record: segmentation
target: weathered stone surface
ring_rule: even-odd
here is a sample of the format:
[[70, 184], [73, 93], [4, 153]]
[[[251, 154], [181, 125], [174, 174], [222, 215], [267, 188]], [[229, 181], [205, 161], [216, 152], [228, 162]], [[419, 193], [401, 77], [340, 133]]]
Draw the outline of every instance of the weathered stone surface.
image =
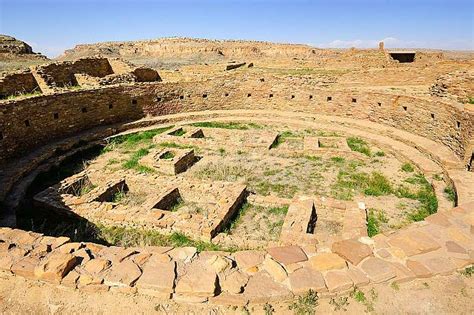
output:
[[307, 292], [311, 289], [317, 292], [323, 292], [327, 291], [324, 279], [321, 272], [314, 270], [311, 268], [301, 268], [289, 275], [289, 281], [292, 292], [296, 294], [302, 294]]
[[251, 302], [255, 303], [259, 303], [269, 301], [279, 301], [287, 299], [292, 297], [292, 293], [283, 285], [276, 282], [268, 275], [264, 272], [259, 272], [252, 276], [251, 276], [248, 283], [244, 290], [244, 294], [247, 299]]
[[158, 297], [165, 296], [169, 297], [173, 291], [176, 274], [175, 270], [176, 268], [176, 263], [173, 261], [159, 261], [159, 259], [153, 260], [150, 259], [143, 267], [143, 273], [141, 277], [137, 280], [136, 286], [141, 290], [148, 290], [149, 293], [153, 291], [153, 295]]
[[452, 224], [449, 222], [449, 218], [445, 215], [441, 213], [435, 213], [425, 218], [425, 221], [429, 222], [433, 224], [439, 225], [444, 227], [448, 227]]
[[62, 279], [61, 284], [67, 287], [71, 287], [76, 288], [78, 280], [79, 280], [80, 274], [74, 270], [72, 270]]
[[415, 231], [408, 232], [403, 232], [395, 236], [389, 238], [388, 243], [393, 246], [397, 247], [403, 250], [407, 256], [411, 256], [435, 250], [441, 247], [440, 245], [430, 237], [424, 233]]
[[346, 271], [329, 271], [324, 275], [326, 285], [328, 289], [330, 292], [341, 291], [346, 290], [351, 288], [353, 284], [351, 279]]
[[110, 261], [106, 259], [102, 259], [98, 258], [99, 259], [95, 259], [91, 260], [84, 264], [84, 270], [91, 274], [98, 274], [109, 268], [111, 266], [111, 262]]
[[167, 252], [167, 253], [172, 259], [177, 260], [181, 260], [185, 262], [187, 262], [191, 261], [194, 257], [196, 255], [197, 251], [195, 247], [184, 247], [180, 248], [175, 248]]
[[60, 283], [63, 277], [76, 265], [77, 261], [77, 257], [71, 254], [63, 253], [53, 253], [43, 261], [36, 267], [34, 272], [37, 278], [51, 282]]
[[232, 294], [237, 294], [243, 292], [243, 289], [247, 283], [249, 278], [249, 276], [245, 273], [236, 270], [231, 273], [227, 275], [220, 275], [219, 278], [222, 291], [228, 292]]
[[467, 252], [465, 248], [461, 246], [457, 243], [453, 241], [447, 241], [445, 244], [446, 249], [447, 251], [452, 253], [467, 254]]
[[255, 268], [263, 262], [265, 256], [265, 252], [261, 251], [253, 250], [248, 250], [246, 251], [240, 251], [235, 253], [234, 256], [235, 260], [237, 263], [238, 267], [242, 270], [249, 272], [250, 270], [254, 269], [253, 272], [256, 272]]
[[336, 269], [343, 269], [347, 267], [347, 265], [346, 261], [339, 256], [333, 253], [319, 253], [314, 256], [309, 258], [309, 262], [312, 267], [316, 270], [321, 271]]
[[372, 255], [372, 251], [369, 246], [358, 241], [353, 239], [345, 240], [335, 242], [332, 246], [332, 251], [345, 259], [350, 262], [354, 265], [358, 265], [363, 259], [371, 255]]
[[209, 257], [206, 261], [207, 264], [217, 273], [219, 273], [231, 268], [233, 262], [229, 259], [220, 255], [214, 255]]
[[300, 247], [292, 245], [292, 246], [275, 247], [267, 249], [267, 252], [271, 255], [273, 259], [282, 264], [287, 265], [294, 263], [305, 261], [308, 259], [306, 255]]
[[67, 243], [63, 245], [58, 248], [58, 251], [62, 253], [72, 253], [78, 250], [83, 247], [83, 244], [75, 242], [71, 243]]
[[192, 296], [199, 297], [209, 297], [215, 295], [218, 283], [218, 278], [216, 272], [202, 263], [197, 261], [196, 263], [192, 263], [178, 281], [176, 285], [175, 292], [182, 295]]
[[420, 262], [432, 272], [432, 274], [439, 274], [446, 275], [452, 272], [457, 269], [456, 265], [448, 257], [437, 254], [428, 253], [421, 255], [413, 257], [413, 260]]
[[113, 246], [111, 247], [106, 247], [99, 252], [100, 257], [104, 259], [106, 259], [112, 262], [113, 263], [117, 262], [121, 262], [125, 259], [137, 253], [136, 249], [130, 248], [125, 248]]
[[11, 271], [15, 274], [19, 276], [31, 279], [35, 279], [35, 268], [39, 262], [39, 259], [35, 257], [27, 256], [17, 261], [12, 263], [11, 267]]
[[424, 278], [432, 276], [432, 272], [425, 266], [421, 263], [417, 261], [411, 260], [407, 260], [406, 264], [409, 269], [414, 273], [416, 277], [420, 278]]
[[111, 268], [107, 272], [104, 281], [105, 284], [111, 286], [133, 286], [142, 273], [140, 269], [132, 260], [126, 260], [119, 263], [114, 263]]
[[279, 282], [283, 282], [287, 277], [287, 273], [285, 269], [277, 262], [271, 258], [267, 255], [264, 260], [262, 264], [262, 269], [268, 272], [269, 275], [275, 280]]
[[360, 287], [366, 285], [370, 283], [370, 279], [361, 271], [360, 270], [353, 267], [351, 268], [349, 268], [347, 272], [352, 281], [354, 285], [355, 286]]
[[378, 258], [373, 257], [369, 257], [361, 263], [360, 268], [366, 273], [370, 280], [377, 283], [385, 281], [394, 278], [396, 275], [396, 271], [392, 264]]
[[400, 283], [409, 281], [413, 280], [416, 276], [410, 269], [403, 265], [399, 263], [394, 263], [391, 265], [393, 265], [396, 271], [396, 276], [394, 279], [395, 282]]

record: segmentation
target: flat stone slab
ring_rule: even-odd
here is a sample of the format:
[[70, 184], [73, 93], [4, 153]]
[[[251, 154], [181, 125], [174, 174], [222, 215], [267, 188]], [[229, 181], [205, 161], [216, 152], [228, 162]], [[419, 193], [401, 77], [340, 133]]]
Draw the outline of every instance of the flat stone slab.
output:
[[[148, 290], [158, 293], [159, 296], [166, 295], [169, 297], [173, 290], [176, 274], [175, 270], [176, 268], [176, 263], [173, 261], [162, 261], [154, 260], [150, 259], [143, 267], [143, 272], [141, 276], [137, 281], [136, 285], [139, 289]], [[153, 294], [156, 296], [157, 294]]]
[[392, 246], [397, 247], [404, 251], [407, 256], [411, 256], [428, 252], [433, 251], [440, 248], [440, 244], [439, 244], [432, 238], [426, 234], [418, 231], [404, 231], [395, 236], [389, 237], [388, 243]]
[[346, 271], [329, 271], [324, 275], [326, 285], [328, 289], [330, 292], [341, 291], [349, 289], [352, 287], [353, 283], [351, 279]]
[[59, 252], [57, 253], [52, 253], [48, 258], [43, 261], [35, 268], [34, 272], [36, 277], [42, 280], [53, 282], [59, 284], [64, 276], [76, 265], [77, 261], [77, 257], [71, 254], [64, 254]]
[[371, 255], [372, 255], [372, 251], [369, 246], [358, 241], [353, 239], [345, 240], [333, 243], [332, 247], [332, 251], [345, 259], [350, 262], [354, 265], [358, 265], [363, 259]]
[[250, 302], [259, 303], [269, 301], [279, 301], [288, 299], [292, 297], [293, 295], [287, 287], [274, 281], [269, 275], [264, 272], [259, 272], [252, 276], [251, 276], [246, 287], [245, 286], [244, 295]]
[[104, 284], [111, 286], [131, 286], [135, 283], [142, 273], [139, 267], [131, 260], [125, 260], [125, 261], [118, 263], [113, 264], [112, 267], [108, 270], [106, 275], [104, 279]]
[[396, 270], [391, 263], [385, 261], [381, 259], [373, 257], [369, 257], [361, 263], [360, 267], [364, 273], [366, 273], [370, 280], [376, 283], [379, 283], [396, 277]]
[[319, 292], [323, 292], [327, 291], [324, 279], [321, 272], [314, 270], [310, 268], [301, 268], [289, 275], [290, 288], [291, 287], [293, 293], [298, 294], [302, 294], [307, 293], [309, 289]]
[[339, 269], [343, 269], [347, 267], [346, 261], [336, 254], [332, 253], [318, 253], [314, 256], [310, 257], [309, 262], [310, 266], [316, 270], [321, 271]]
[[245, 251], [235, 252], [233, 256], [238, 266], [241, 270], [248, 271], [253, 268], [254, 269], [263, 262], [265, 256], [265, 252], [256, 250], [249, 250]]
[[308, 259], [306, 255], [302, 249], [298, 246], [290, 245], [291, 246], [276, 247], [267, 249], [267, 252], [271, 255], [273, 259], [285, 265], [288, 265], [294, 263], [305, 261]]
[[202, 263], [198, 261], [192, 263], [178, 281], [176, 286], [175, 291], [178, 294], [195, 297], [206, 297], [215, 296], [218, 283], [218, 278], [216, 272]]

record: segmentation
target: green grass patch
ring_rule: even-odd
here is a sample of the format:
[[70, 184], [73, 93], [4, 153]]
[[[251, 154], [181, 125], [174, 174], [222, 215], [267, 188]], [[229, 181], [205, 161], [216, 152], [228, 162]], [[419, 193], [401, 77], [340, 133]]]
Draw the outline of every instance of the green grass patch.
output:
[[419, 185], [418, 189], [414, 192], [407, 187], [402, 185], [395, 190], [395, 195], [402, 198], [407, 198], [411, 199], [418, 200], [421, 204], [419, 208], [413, 212], [408, 214], [408, 219], [411, 221], [420, 221], [428, 216], [437, 212], [438, 206], [438, 202], [435, 194], [433, 189], [431, 185], [422, 174], [417, 174], [413, 176], [405, 180], [405, 181], [409, 183]]
[[193, 123], [190, 125], [197, 127], [210, 128], [231, 129], [244, 130], [255, 129], [259, 129], [263, 128], [262, 126], [254, 123], [247, 123], [227, 122], [196, 122], [198, 123]]
[[374, 155], [378, 157], [382, 157], [386, 155], [385, 154], [383, 151], [377, 151]]
[[414, 171], [414, 167], [409, 163], [405, 163], [401, 166], [401, 170], [405, 172], [412, 172]]
[[469, 97], [468, 100], [469, 105], [470, 104], [474, 104], [474, 97]]
[[371, 156], [371, 151], [369, 147], [367, 142], [360, 138], [356, 137], [351, 137], [347, 138], [347, 143], [351, 150], [354, 151], [359, 152], [365, 155], [370, 156]]
[[272, 207], [268, 209], [268, 211], [270, 214], [279, 215], [286, 215], [288, 211], [289, 206], [283, 206], [281, 207]]
[[367, 228], [368, 236], [371, 237], [376, 235], [380, 233], [380, 227], [381, 223], [388, 223], [388, 219], [386, 218], [385, 213], [381, 210], [369, 209], [367, 220]]
[[351, 200], [356, 192], [362, 192], [366, 195], [377, 196], [388, 195], [392, 193], [393, 191], [390, 181], [382, 174], [378, 172], [373, 172], [369, 174], [362, 172], [349, 172], [344, 170], [340, 170], [337, 176], [337, 179], [331, 188], [331, 192], [334, 197], [338, 199]]
[[451, 186], [446, 186], [444, 189], [444, 193], [447, 199], [452, 202], [454, 203], [456, 198], [456, 194], [454, 188]]
[[8, 100], [12, 100], [20, 98], [25, 98], [42, 95], [42, 92], [38, 91], [33, 91], [35, 92], [28, 92], [30, 93], [24, 92], [26, 93], [19, 93], [7, 96], [5, 99]]
[[103, 148], [102, 153], [110, 152], [118, 148], [123, 148], [130, 149], [142, 144], [148, 144], [152, 142], [153, 137], [166, 131], [174, 127], [173, 126], [166, 127], [150, 130], [129, 134], [119, 136], [109, 139], [107, 145]]
[[149, 154], [149, 150], [145, 148], [143, 148], [136, 151], [131, 155], [129, 159], [125, 161], [122, 165], [122, 168], [127, 169], [132, 169], [140, 173], [151, 173], [155, 172], [154, 169], [148, 167], [143, 165], [139, 164], [139, 160], [143, 157]]

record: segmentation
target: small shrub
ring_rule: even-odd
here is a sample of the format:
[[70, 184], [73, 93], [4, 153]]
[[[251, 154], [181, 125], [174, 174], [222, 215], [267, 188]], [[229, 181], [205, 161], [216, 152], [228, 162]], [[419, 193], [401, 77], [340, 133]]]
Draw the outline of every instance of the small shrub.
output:
[[378, 234], [379, 232], [379, 222], [376, 217], [373, 209], [370, 209], [369, 212], [367, 222], [367, 228], [368, 236], [371, 237], [372, 237]]
[[414, 171], [414, 167], [409, 163], [405, 163], [401, 166], [401, 170], [405, 172], [412, 172]]
[[374, 156], [381, 157], [385, 156], [385, 153], [382, 151], [378, 151], [374, 154], [376, 155]]
[[349, 305], [348, 296], [342, 296], [338, 297], [334, 297], [330, 299], [329, 304], [333, 305], [334, 309], [334, 311], [338, 311], [342, 310], [343, 311], [347, 311], [347, 306]]
[[357, 137], [351, 137], [347, 138], [347, 143], [351, 150], [354, 151], [359, 152], [365, 155], [370, 156], [371, 156], [371, 152], [367, 142]]
[[444, 190], [445, 195], [448, 200], [454, 203], [456, 198], [456, 194], [453, 187], [451, 186], [446, 186]]
[[319, 302], [318, 300], [318, 296], [316, 292], [310, 289], [306, 295], [298, 297], [296, 301], [292, 303], [288, 308], [294, 312], [294, 314], [301, 315], [311, 315], [316, 313], [316, 306], [317, 308]]
[[474, 266], [470, 266], [468, 267], [467, 267], [463, 270], [459, 272], [466, 277], [467, 277], [471, 278], [474, 273]]

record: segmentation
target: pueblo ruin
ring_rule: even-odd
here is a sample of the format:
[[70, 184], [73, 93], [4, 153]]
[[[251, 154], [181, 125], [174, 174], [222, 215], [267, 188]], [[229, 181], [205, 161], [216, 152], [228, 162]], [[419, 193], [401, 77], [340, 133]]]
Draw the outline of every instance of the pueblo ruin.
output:
[[[454, 276], [469, 280], [474, 260], [474, 61], [472, 53], [419, 50], [389, 50], [381, 43], [377, 49], [323, 50], [304, 45], [177, 38], [78, 45], [53, 61], [33, 52], [30, 46], [10, 36], [0, 36], [0, 55], [4, 61], [0, 81], [0, 277], [4, 287], [22, 281], [72, 294], [151, 300], [158, 311], [179, 313], [187, 311], [226, 313], [275, 309], [285, 314], [303, 301], [318, 298], [336, 306], [349, 299], [364, 299], [360, 311], [376, 302], [376, 290], [415, 292], [429, 282], [434, 287]], [[468, 301], [456, 310], [469, 313]], [[473, 295], [472, 281], [466, 294]]]

